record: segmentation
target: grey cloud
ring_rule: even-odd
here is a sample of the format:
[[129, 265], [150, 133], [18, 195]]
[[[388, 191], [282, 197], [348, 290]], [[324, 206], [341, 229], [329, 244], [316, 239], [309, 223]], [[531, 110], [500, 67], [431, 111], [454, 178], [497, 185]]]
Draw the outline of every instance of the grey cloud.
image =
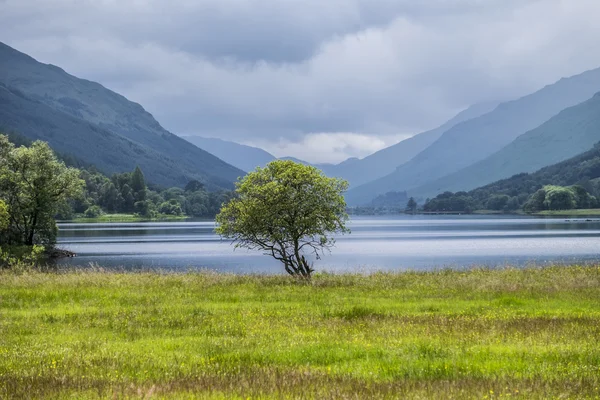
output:
[[[523, 95], [557, 79], [600, 66], [600, 53], [596, 51], [600, 29], [594, 18], [600, 11], [600, 4], [594, 0], [382, 0], [201, 0], [121, 0], [6, 0], [0, 3], [0, 39], [45, 62], [56, 64], [81, 77], [96, 80], [144, 105], [166, 127], [177, 133], [197, 133], [242, 141], [264, 142], [283, 139], [283, 143], [310, 143], [304, 135], [315, 133], [339, 134], [350, 147], [336, 150], [336, 156], [360, 154], [350, 146], [364, 146], [363, 137], [393, 137], [433, 127], [468, 105], [488, 100], [507, 99]], [[362, 135], [360, 141], [354, 136], [341, 136], [350, 132]]]

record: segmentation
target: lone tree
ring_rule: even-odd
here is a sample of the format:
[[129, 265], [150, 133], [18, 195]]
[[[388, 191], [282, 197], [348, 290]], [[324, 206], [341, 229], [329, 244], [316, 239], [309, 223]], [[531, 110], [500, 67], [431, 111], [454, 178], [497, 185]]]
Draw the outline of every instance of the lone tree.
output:
[[304, 255], [314, 254], [318, 260], [325, 250], [330, 250], [336, 240], [330, 234], [350, 232], [345, 225], [348, 219], [345, 202], [342, 193], [348, 188], [348, 183], [340, 179], [327, 177], [315, 167], [303, 165], [290, 161], [277, 160], [270, 163], [264, 168], [259, 168], [249, 173], [237, 183], [236, 197], [223, 206], [216, 218], [217, 224], [216, 232], [222, 236], [235, 242], [236, 247], [261, 250], [283, 263], [285, 269], [290, 275], [309, 278], [314, 270]]

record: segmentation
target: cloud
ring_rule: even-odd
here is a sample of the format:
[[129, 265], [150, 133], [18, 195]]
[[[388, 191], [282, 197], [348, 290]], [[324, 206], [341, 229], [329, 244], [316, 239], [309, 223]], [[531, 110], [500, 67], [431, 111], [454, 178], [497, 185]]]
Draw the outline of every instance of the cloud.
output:
[[[474, 103], [522, 96], [558, 79], [600, 66], [600, 52], [596, 52], [600, 28], [595, 19], [600, 12], [600, 2], [593, 0], [433, 0], [425, 1], [393, 0], [87, 0], [0, 0], [0, 37], [9, 44], [43, 61], [55, 64], [80, 77], [95, 80], [145, 106], [167, 128], [179, 134], [199, 134], [244, 142], [284, 144], [294, 154], [315, 155], [315, 159], [335, 161], [344, 155], [361, 155], [402, 134], [415, 133], [439, 125], [458, 111]], [[349, 146], [340, 151], [339, 141]]]
[[362, 158], [408, 137], [407, 135], [376, 136], [364, 134], [338, 132], [334, 133], [310, 133], [305, 135], [298, 141], [292, 141], [281, 137], [277, 142], [257, 139], [245, 142], [246, 144], [263, 148], [277, 157], [282, 157], [289, 156], [313, 163], [339, 163], [351, 157]]

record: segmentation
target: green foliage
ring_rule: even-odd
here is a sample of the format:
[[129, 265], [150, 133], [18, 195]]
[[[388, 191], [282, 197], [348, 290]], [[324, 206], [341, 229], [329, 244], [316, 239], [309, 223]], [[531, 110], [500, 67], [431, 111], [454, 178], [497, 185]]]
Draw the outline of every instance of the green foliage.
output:
[[568, 187], [564, 187], [555, 185], [547, 185], [535, 192], [523, 207], [526, 212], [537, 212], [545, 210], [559, 210], [586, 209], [591, 207], [595, 207], [597, 202], [595, 197], [590, 195], [584, 187], [576, 185]]
[[445, 192], [432, 199], [425, 203], [424, 207], [424, 211], [429, 212], [455, 212], [470, 213], [478, 208], [472, 197], [465, 192], [459, 192], [455, 193], [449, 192]]
[[247, 175], [237, 183], [237, 197], [228, 202], [216, 217], [218, 234], [235, 242], [237, 247], [262, 250], [283, 263], [288, 274], [309, 277], [313, 271], [305, 257], [305, 252], [310, 252], [318, 258], [323, 251], [330, 248], [335, 242], [331, 234], [349, 232], [345, 226], [348, 216], [345, 211], [346, 205], [342, 194], [347, 188], [347, 182], [336, 178], [328, 178], [319, 169], [289, 161], [278, 160], [270, 163], [264, 168], [258, 168]]
[[544, 203], [545, 209], [552, 210], [567, 210], [575, 208], [576, 205], [574, 192], [568, 188], [557, 186], [546, 186], [544, 189], [546, 193], [545, 201]]
[[0, 135], [3, 139], [0, 145], [3, 157], [3, 161], [0, 167], [0, 197], [7, 204], [10, 211], [10, 222], [7, 233], [0, 240], [10, 244], [31, 246], [37, 244], [52, 246], [55, 242], [57, 230], [54, 218], [62, 206], [67, 200], [80, 194], [84, 183], [79, 177], [79, 170], [66, 167], [63, 162], [59, 161], [47, 143], [36, 141], [29, 147], [20, 147], [16, 148], [6, 140], [5, 136]]
[[[587, 209], [597, 207], [600, 194], [600, 146], [595, 146], [594, 149], [560, 163], [546, 167], [532, 174], [522, 173], [471, 191], [467, 193], [459, 192], [467, 197], [469, 207], [476, 209], [488, 209], [508, 212], [517, 210], [521, 208], [527, 212], [538, 212], [546, 210]], [[428, 202], [428, 210], [442, 211], [449, 208], [447, 201], [441, 202], [436, 200]], [[552, 187], [552, 194], [548, 197], [547, 191]], [[568, 189], [567, 193], [558, 187]], [[440, 196], [447, 197], [447, 193]], [[459, 210], [465, 212], [466, 208]]]
[[171, 199], [171, 200], [163, 202], [160, 206], [158, 210], [161, 214], [170, 215], [174, 215], [178, 216], [183, 214], [183, 210], [182, 210], [181, 206], [176, 199]]
[[0, 199], [0, 233], [2, 233], [9, 225], [9, 214], [8, 207], [4, 201]]
[[186, 191], [184, 192], [195, 192], [204, 189], [204, 184], [196, 180], [190, 180], [186, 185], [184, 190]]
[[495, 210], [499, 211], [504, 210], [507, 206], [511, 198], [507, 195], [505, 194], [502, 194], [498, 195], [494, 195], [490, 197], [487, 201], [487, 203], [486, 208], [490, 210]]
[[34, 245], [32, 246], [8, 246], [4, 252], [1, 248], [0, 251], [0, 270], [5, 269], [9, 270], [13, 273], [20, 273], [34, 269], [43, 261], [45, 261], [45, 247], [41, 245]]
[[146, 184], [144, 176], [139, 166], [136, 167], [131, 176], [131, 186], [135, 200], [136, 201], [144, 201], [146, 198]]
[[91, 206], [87, 209], [86, 210], [84, 214], [86, 218], [97, 218], [103, 214], [103, 213], [102, 209], [98, 206], [96, 205], [92, 205], [94, 206]]

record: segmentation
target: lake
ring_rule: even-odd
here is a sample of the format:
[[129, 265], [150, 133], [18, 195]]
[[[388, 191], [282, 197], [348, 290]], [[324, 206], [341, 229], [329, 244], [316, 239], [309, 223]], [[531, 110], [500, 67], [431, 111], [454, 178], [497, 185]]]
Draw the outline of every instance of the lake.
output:
[[[489, 216], [407, 216], [353, 217], [348, 225], [352, 233], [338, 238], [336, 245], [331, 252], [315, 262], [315, 270], [335, 272], [369, 272], [379, 270], [424, 270], [450, 267], [495, 266], [587, 262], [600, 261], [600, 220]], [[221, 240], [213, 231], [214, 223], [203, 221], [180, 222], [106, 223], [59, 223], [59, 246], [77, 253], [78, 257], [58, 260], [60, 266], [83, 266], [97, 265], [104, 268], [189, 270], [205, 269], [239, 273], [282, 273], [282, 267], [278, 262], [260, 253], [234, 248], [229, 242]]]

